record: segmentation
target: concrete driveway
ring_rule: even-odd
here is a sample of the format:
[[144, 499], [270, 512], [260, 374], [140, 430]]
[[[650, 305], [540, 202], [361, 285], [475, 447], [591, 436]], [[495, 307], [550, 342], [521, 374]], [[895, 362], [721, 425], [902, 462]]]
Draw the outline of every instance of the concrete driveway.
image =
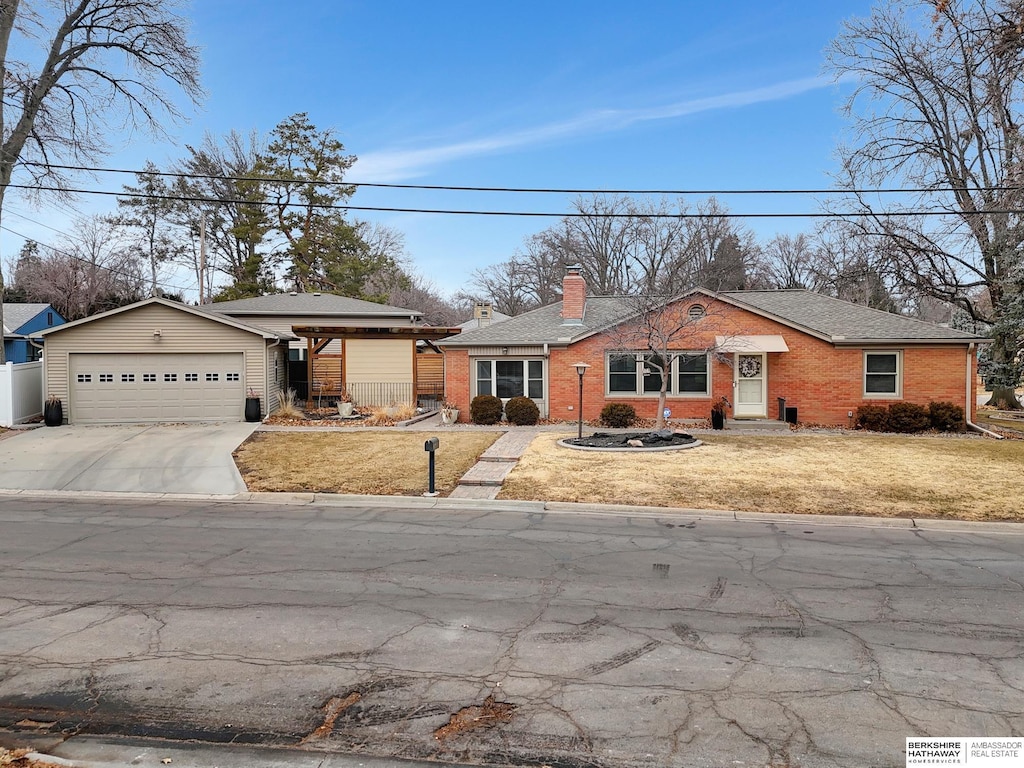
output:
[[255, 430], [257, 423], [91, 426], [67, 426], [34, 429], [9, 435], [0, 442], [0, 490], [59, 490], [166, 493], [233, 494], [246, 491], [246, 487], [232, 459], [231, 452]]

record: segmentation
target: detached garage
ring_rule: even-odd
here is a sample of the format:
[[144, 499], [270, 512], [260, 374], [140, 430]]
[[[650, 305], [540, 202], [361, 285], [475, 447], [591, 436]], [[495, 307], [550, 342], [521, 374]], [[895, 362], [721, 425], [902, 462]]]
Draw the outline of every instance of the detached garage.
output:
[[45, 331], [44, 366], [47, 392], [63, 400], [66, 421], [76, 424], [233, 421], [243, 421], [246, 394], [251, 391], [260, 397], [263, 415], [277, 407], [277, 393], [285, 384], [288, 334], [271, 331], [227, 317], [160, 298], [153, 298]]

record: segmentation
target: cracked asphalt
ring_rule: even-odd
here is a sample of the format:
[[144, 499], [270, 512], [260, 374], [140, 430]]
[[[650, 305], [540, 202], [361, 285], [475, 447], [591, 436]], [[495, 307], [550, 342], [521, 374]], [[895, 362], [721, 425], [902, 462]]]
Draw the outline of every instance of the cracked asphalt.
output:
[[464, 509], [358, 508], [207, 502], [19, 498], [0, 498], [0, 726], [38, 735], [113, 734], [299, 747], [305, 750], [458, 762], [608, 768], [631, 766], [903, 766], [907, 736], [1021, 736], [1024, 732], [1024, 527], [975, 525], [949, 530], [837, 525], [829, 520], [737, 521], [725, 516], [567, 514]]

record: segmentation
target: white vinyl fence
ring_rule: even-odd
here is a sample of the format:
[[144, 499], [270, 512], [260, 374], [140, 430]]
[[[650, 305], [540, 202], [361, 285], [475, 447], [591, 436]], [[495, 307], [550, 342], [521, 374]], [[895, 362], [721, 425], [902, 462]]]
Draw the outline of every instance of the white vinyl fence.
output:
[[8, 362], [0, 367], [0, 426], [9, 427], [41, 415], [43, 411], [43, 370], [41, 361], [16, 364]]

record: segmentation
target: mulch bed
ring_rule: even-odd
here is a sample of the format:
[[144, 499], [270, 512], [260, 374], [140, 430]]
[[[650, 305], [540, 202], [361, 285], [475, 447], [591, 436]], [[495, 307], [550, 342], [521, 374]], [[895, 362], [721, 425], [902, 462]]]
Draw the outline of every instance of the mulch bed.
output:
[[[692, 435], [681, 431], [665, 429], [656, 431], [619, 433], [596, 432], [591, 435], [580, 438], [572, 438], [562, 441], [568, 444], [596, 448], [620, 448], [627, 449], [631, 447], [641, 448], [664, 447], [688, 445], [697, 441]], [[637, 446], [636, 441], [642, 445]]]

